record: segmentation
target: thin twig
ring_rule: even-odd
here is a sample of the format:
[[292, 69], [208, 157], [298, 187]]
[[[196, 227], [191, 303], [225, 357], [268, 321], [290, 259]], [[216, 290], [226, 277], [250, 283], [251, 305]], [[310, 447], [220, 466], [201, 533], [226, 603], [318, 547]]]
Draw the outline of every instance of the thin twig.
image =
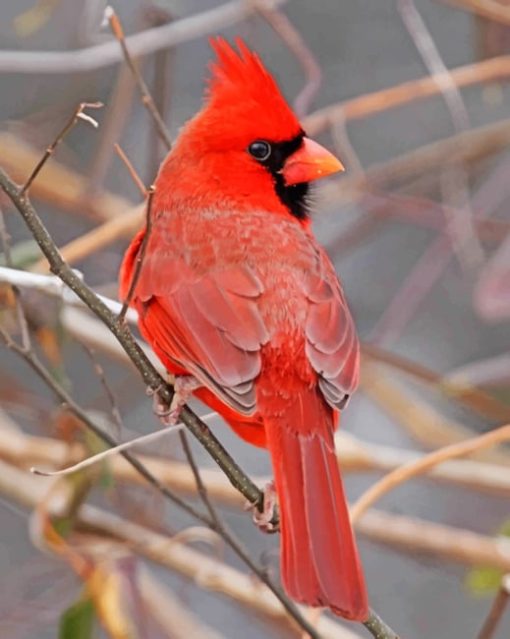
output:
[[102, 366], [97, 359], [94, 350], [84, 342], [81, 342], [81, 345], [91, 362], [94, 370], [103, 388], [110, 405], [110, 411], [116, 430], [116, 435], [119, 437], [123, 429], [123, 423], [121, 413], [113, 389], [112, 389]]
[[[76, 403], [72, 397], [52, 376], [34, 352], [30, 349], [26, 349], [14, 342], [0, 325], [0, 335], [8, 348], [24, 359], [27, 363], [66, 406], [77, 417], [93, 432], [112, 448], [118, 446], [118, 442], [108, 434], [91, 418], [89, 414]], [[145, 479], [173, 502], [188, 513], [207, 524], [209, 523], [207, 518], [159, 482], [138, 460], [125, 450], [119, 452]]]
[[299, 31], [285, 14], [278, 10], [275, 3], [264, 0], [257, 0], [253, 4], [261, 15], [281, 38], [300, 64], [307, 79], [306, 83], [294, 100], [294, 109], [300, 118], [307, 113], [320, 88], [322, 80], [322, 71], [313, 53], [306, 43]]
[[155, 123], [159, 136], [169, 149], [172, 143], [167, 131], [166, 127], [155, 105], [147, 86], [134, 61], [130, 54], [129, 50], [121, 23], [117, 15], [114, 11], [112, 7], [108, 6], [105, 12], [105, 15], [109, 22], [113, 34], [121, 46], [124, 58], [129, 67], [139, 89], [141, 96], [143, 105], [146, 107]]
[[[330, 105], [312, 113], [303, 120], [304, 127], [308, 134], [314, 135], [327, 128], [339, 117], [344, 117], [347, 121], [366, 118], [399, 106], [437, 95], [440, 91], [441, 76], [427, 76], [422, 78], [411, 80], [395, 86], [358, 96], [340, 103]], [[448, 74], [457, 87], [467, 87], [472, 85], [505, 79], [510, 76], [510, 55], [496, 57], [476, 63], [462, 66], [449, 70]]]
[[[38, 290], [61, 299], [66, 303], [74, 305], [86, 305], [72, 290], [67, 287], [59, 277], [52, 275], [46, 275], [38, 273], [34, 273], [0, 266], [0, 282], [10, 283], [13, 286], [22, 288], [24, 287]], [[122, 307], [119, 302], [110, 298], [98, 294], [97, 297], [112, 313], [119, 313]], [[131, 322], [137, 319], [137, 313], [131, 308], [128, 316]], [[72, 271], [78, 279], [81, 279], [80, 275], [76, 275], [75, 271]]]
[[[271, 591], [282, 601], [283, 605], [287, 608], [287, 603], [281, 599], [281, 592], [279, 588], [276, 588], [265, 570], [256, 565], [251, 558], [248, 552], [231, 531], [225, 523], [219, 516], [214, 506], [209, 497], [207, 489], [202, 479], [199, 468], [196, 463], [190, 446], [187, 440], [186, 433], [182, 431], [179, 434], [186, 457], [193, 474], [198, 492], [201, 499], [208, 511], [213, 525], [211, 526], [230, 546], [236, 553], [261, 581], [266, 584]], [[316, 629], [306, 619], [306, 627], [302, 626], [303, 628], [311, 638], [318, 636]]]
[[[415, 5], [413, 0], [398, 0], [398, 6], [403, 20], [424, 62], [433, 78], [438, 82], [441, 93], [451, 114], [456, 133], [462, 133], [470, 128], [469, 119], [460, 91], [443, 61], [429, 31]], [[469, 188], [466, 173], [461, 164], [456, 164], [441, 173], [440, 180], [444, 196], [452, 208], [444, 210], [447, 214], [449, 210], [456, 211], [450, 218], [450, 223], [447, 228], [452, 238], [452, 244], [459, 256], [461, 263], [466, 266], [472, 266], [483, 259], [483, 252], [472, 222], [473, 214], [469, 199]]]
[[[30, 333], [22, 302], [19, 289], [14, 283], [11, 287], [14, 297], [16, 314], [18, 326], [21, 336], [21, 341], [24, 348], [29, 348], [31, 343]], [[0, 239], [7, 267], [12, 267], [11, 240], [10, 236], [8, 233], [3, 212], [0, 207]]]
[[[434, 285], [438, 281], [451, 259], [450, 241], [448, 235], [440, 234], [431, 242], [405, 278], [405, 279], [379, 319], [371, 334], [370, 339], [375, 343], [387, 345], [391, 340], [396, 338], [415, 314], [418, 308]], [[496, 172], [496, 180], [492, 177], [478, 189], [473, 198], [473, 209], [477, 212], [472, 222], [476, 222], [488, 217], [501, 203], [507, 195], [506, 189], [499, 189], [499, 197], [494, 194], [496, 190], [493, 186], [499, 177], [508, 175], [508, 166], [505, 162]], [[449, 218], [453, 218], [457, 215], [454, 211], [455, 207], [443, 207], [444, 212]], [[456, 137], [466, 150], [466, 135], [472, 136], [472, 131]], [[486, 196], [490, 193], [490, 199]]]
[[[454, 374], [445, 377], [422, 364], [373, 344], [362, 343], [362, 355], [365, 361], [370, 360], [385, 364], [392, 368], [426, 384], [430, 385], [448, 397], [485, 417], [489, 417], [495, 420], [505, 421], [510, 420], [510, 407], [505, 402], [475, 386], [473, 381], [464, 380], [461, 371], [458, 377]], [[510, 358], [506, 356], [507, 370], [510, 370]]]
[[193, 474], [197, 490], [200, 498], [206, 507], [212, 520], [218, 528], [222, 528], [222, 523], [218, 515], [214, 506], [209, 497], [207, 489], [203, 481], [198, 467], [195, 460], [185, 432], [180, 430], [179, 435], [182, 447], [189, 465]]
[[96, 193], [101, 189], [114, 154], [114, 147], [116, 140], [119, 140], [127, 121], [131, 108], [132, 98], [135, 87], [135, 81], [128, 67], [123, 64], [118, 71], [114, 87], [109, 96], [107, 105], [102, 119], [101, 134], [97, 139], [95, 148], [87, 169], [88, 177], [86, 185], [87, 196], [91, 193]]
[[[72, 240], [59, 249], [62, 256], [68, 264], [74, 264], [105, 248], [120, 238], [131, 238], [143, 224], [145, 207], [143, 204], [134, 206], [128, 204], [122, 213]], [[46, 272], [48, 268], [47, 260], [43, 257], [32, 268], [32, 272]]]
[[117, 154], [125, 165], [133, 181], [144, 198], [147, 197], [147, 190], [144, 184], [136, 170], [127, 155], [119, 144], [115, 142], [114, 147]]
[[[154, 53], [153, 68], [153, 76], [152, 85], [155, 105], [163, 120], [166, 121], [170, 103], [171, 93], [168, 88], [174, 77], [176, 54], [176, 48], [167, 48]], [[156, 129], [152, 126], [148, 131], [148, 160], [145, 173], [146, 179], [150, 184], [157, 172], [161, 159], [161, 143]], [[151, 5], [144, 13], [146, 20], [153, 26], [167, 24], [176, 18], [169, 9], [159, 6]]]
[[367, 509], [383, 496], [398, 486], [412, 478], [429, 471], [442, 462], [468, 455], [506, 441], [510, 440], [510, 423], [492, 431], [456, 444], [444, 447], [392, 471], [371, 487], [356, 501], [350, 511], [351, 520], [354, 524]]
[[499, 589], [493, 602], [488, 615], [478, 635], [477, 639], [491, 639], [493, 638], [509, 602], [510, 596], [510, 575], [506, 574], [503, 578]]
[[152, 442], [172, 432], [176, 432], [182, 428], [182, 425], [176, 424], [162, 428], [161, 430], [137, 437], [127, 442], [122, 443], [93, 455], [70, 466], [54, 471], [45, 471], [32, 466], [29, 471], [36, 475], [53, 477], [70, 475], [85, 468], [87, 468], [126, 450], [130, 450], [134, 447]]
[[365, 172], [360, 159], [352, 144], [347, 131], [347, 124], [345, 118], [339, 117], [337, 121], [331, 125], [330, 130], [332, 139], [339, 156], [342, 157], [342, 162], [346, 157], [346, 165], [351, 174], [364, 175]]
[[457, 7], [476, 14], [489, 20], [500, 23], [504, 25], [510, 26], [510, 9], [507, 4], [506, 4], [500, 0], [442, 0], [442, 1]]
[[146, 217], [146, 223], [144, 235], [136, 257], [134, 271], [125, 300], [123, 301], [123, 305], [118, 317], [119, 322], [124, 322], [126, 314], [132, 300], [141, 272], [142, 267], [150, 237], [152, 226], [152, 204], [155, 192], [155, 188], [152, 184], [147, 190]]
[[[131, 201], [107, 191], [89, 190], [88, 185], [89, 181], [81, 174], [58, 161], [54, 155], [47, 163], [35, 182], [32, 183], [30, 191], [32, 197], [46, 202], [53, 205], [56, 209], [77, 214], [81, 217], [85, 216], [100, 222], [117, 219], [123, 216], [132, 209]], [[2, 166], [12, 177], [17, 183], [23, 183], [41, 158], [41, 150], [31, 145], [25, 140], [11, 133], [4, 131], [0, 133], [0, 148], [2, 152]]]
[[92, 103], [82, 102], [76, 109], [72, 116], [47, 149], [26, 181], [19, 191], [20, 197], [23, 197], [30, 187], [32, 183], [53, 153], [58, 145], [75, 125], [80, 119], [92, 124], [96, 129], [98, 125], [96, 121], [84, 112], [84, 108], [91, 108], [95, 109], [100, 108], [104, 105], [99, 102]]

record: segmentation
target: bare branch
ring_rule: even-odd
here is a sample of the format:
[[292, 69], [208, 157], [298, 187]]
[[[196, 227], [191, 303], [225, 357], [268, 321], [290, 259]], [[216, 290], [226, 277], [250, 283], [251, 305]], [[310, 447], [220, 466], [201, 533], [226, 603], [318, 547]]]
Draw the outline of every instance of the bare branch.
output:
[[[64, 261], [49, 234], [26, 196], [20, 197], [17, 187], [0, 168], [0, 186], [15, 205], [49, 262], [52, 272], [59, 276], [110, 329], [138, 369], [147, 385], [161, 395], [164, 400], [170, 403], [173, 395], [173, 390], [158, 373], [135, 340], [124, 322], [119, 321], [95, 294], [77, 276]], [[206, 425], [187, 407], [183, 407], [180, 418], [242, 494], [260, 510], [263, 506], [263, 494], [230, 456]], [[65, 390], [55, 382], [33, 353], [27, 352], [17, 345], [2, 331], [3, 339], [9, 347], [23, 357], [32, 368], [86, 425], [110, 446], [116, 446], [117, 442], [98, 427], [84, 410], [79, 407]], [[225, 539], [236, 553], [257, 574], [276, 596], [292, 618], [314, 639], [319, 639], [320, 635], [307, 621], [296, 606], [252, 560], [236, 540], [225, 533]], [[214, 527], [214, 522], [164, 487], [129, 451], [123, 450], [119, 452], [143, 476], [164, 495], [184, 510], [209, 526]]]
[[[31, 288], [62, 299], [65, 303], [84, 305], [83, 301], [68, 287], [63, 282], [59, 277], [52, 275], [46, 275], [19, 270], [0, 266], [0, 282], [4, 282], [22, 288]], [[98, 294], [97, 297], [112, 313], [120, 313], [122, 306], [119, 302]], [[137, 315], [135, 309], [129, 309], [129, 319], [132, 323], [137, 321]], [[76, 275], [80, 280], [82, 275]]]
[[300, 33], [285, 14], [277, 9], [276, 3], [265, 0], [257, 0], [254, 4], [260, 14], [283, 40], [288, 48], [296, 58], [304, 71], [307, 82], [294, 100], [294, 108], [299, 117], [304, 116], [308, 111], [320, 88], [322, 80], [322, 74], [321, 69], [313, 53], [308, 46]]
[[141, 94], [142, 102], [149, 112], [154, 122], [159, 135], [162, 141], [166, 144], [167, 148], [171, 148], [171, 139], [168, 133], [166, 126], [157, 109], [148, 88], [133, 59], [130, 54], [121, 23], [117, 15], [111, 6], [108, 6], [106, 10], [105, 15], [110, 25], [111, 30], [121, 47], [124, 58], [129, 67]]
[[[396, 86], [359, 96], [340, 103], [331, 105], [316, 111], [305, 118], [302, 123], [309, 134], [314, 135], [331, 125], [340, 116], [347, 121], [365, 118], [393, 108], [399, 106], [437, 95], [440, 91], [442, 76], [427, 77], [409, 81]], [[448, 75], [458, 88], [470, 86], [477, 84], [505, 79], [510, 76], [510, 55], [503, 55], [481, 62], [455, 68], [448, 71]]]
[[116, 152], [126, 167], [133, 181], [144, 198], [147, 196], [147, 190], [144, 184], [127, 155], [118, 143], [115, 143], [114, 146]]
[[113, 390], [107, 378], [103, 367], [97, 359], [94, 351], [90, 346], [83, 342], [80, 344], [91, 361], [94, 370], [103, 388], [110, 405], [110, 412], [116, 432], [116, 436], [119, 437], [123, 429], [123, 425], [121, 413]]
[[419, 460], [412, 462], [394, 470], [368, 489], [356, 502], [351, 509], [351, 520], [354, 524], [368, 508], [384, 495], [398, 486], [412, 478], [427, 472], [439, 464], [445, 461], [465, 456], [506, 441], [510, 440], [510, 423], [492, 431], [460, 443], [445, 447], [424, 456]]
[[[128, 204], [122, 214], [107, 221], [95, 228], [70, 241], [59, 249], [62, 256], [69, 264], [75, 263], [102, 249], [121, 238], [131, 238], [143, 223], [144, 217], [144, 205], [131, 206]], [[43, 258], [32, 267], [32, 271], [39, 272], [44, 272], [48, 270], [48, 262]]]
[[[133, 57], [150, 54], [198, 37], [223, 30], [253, 15], [255, 9], [250, 2], [243, 0], [231, 0], [222, 5], [190, 16], [165, 25], [149, 29], [126, 38], [126, 42]], [[78, 73], [103, 68], [122, 61], [122, 53], [119, 49], [117, 42], [109, 42], [72, 51], [13, 51], [5, 50], [0, 52], [0, 73], [24, 73], [33, 74]], [[273, 0], [276, 6], [283, 4], [287, 0]]]
[[158, 431], [136, 437], [135, 439], [119, 444], [85, 459], [71, 466], [55, 471], [44, 471], [35, 467], [31, 467], [30, 470], [35, 475], [52, 477], [69, 475], [95, 464], [123, 451], [130, 450], [135, 447], [140, 445], [149, 443], [171, 432], [176, 432], [182, 428], [182, 424], [175, 424], [164, 428]]
[[[57, 161], [54, 155], [47, 163], [35, 182], [31, 186], [31, 196], [46, 201], [61, 209], [100, 220], [114, 220], [129, 214], [133, 206], [126, 198], [104, 191], [90, 190], [88, 180], [80, 174]], [[2, 167], [10, 173], [15, 181], [23, 183], [32, 171], [34, 166], [40, 161], [41, 151], [15, 135], [5, 131], [0, 133], [0, 147], [2, 151]]]
[[[452, 245], [464, 266], [472, 266], [483, 260], [483, 250], [474, 229], [473, 220], [473, 213], [469, 199], [469, 189], [466, 173], [459, 162], [441, 173], [440, 180], [444, 197], [452, 208], [444, 210], [447, 215], [450, 210], [450, 223], [447, 227], [452, 239]], [[433, 39], [415, 5], [413, 0], [398, 0], [398, 6], [404, 22], [424, 62], [433, 78], [439, 83], [440, 90], [451, 114], [456, 133], [460, 133], [470, 128], [469, 119], [466, 108], [459, 90], [441, 57]]]
[[476, 14], [487, 19], [507, 25], [510, 25], [510, 11], [509, 6], [499, 0], [441, 0], [443, 2]]
[[477, 639], [491, 639], [493, 638], [508, 604], [510, 597], [510, 575], [508, 573], [503, 577], [501, 585], [497, 593], [490, 610]]

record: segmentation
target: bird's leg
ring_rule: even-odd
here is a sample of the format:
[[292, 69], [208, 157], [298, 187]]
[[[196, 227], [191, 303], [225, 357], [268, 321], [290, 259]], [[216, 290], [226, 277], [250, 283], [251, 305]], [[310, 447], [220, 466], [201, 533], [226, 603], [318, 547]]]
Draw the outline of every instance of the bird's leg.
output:
[[176, 424], [183, 408], [190, 396], [196, 389], [200, 387], [200, 384], [196, 378], [190, 375], [175, 376], [174, 387], [174, 393], [170, 404], [162, 398], [159, 390], [148, 389], [147, 393], [153, 397], [153, 411], [163, 424], [168, 425]]
[[258, 508], [252, 504], [248, 506], [253, 510], [252, 517], [254, 522], [260, 530], [266, 533], [276, 533], [279, 529], [279, 525], [275, 525], [272, 521], [277, 511], [277, 496], [275, 488], [274, 481], [270, 481], [264, 488], [263, 509], [261, 513]]

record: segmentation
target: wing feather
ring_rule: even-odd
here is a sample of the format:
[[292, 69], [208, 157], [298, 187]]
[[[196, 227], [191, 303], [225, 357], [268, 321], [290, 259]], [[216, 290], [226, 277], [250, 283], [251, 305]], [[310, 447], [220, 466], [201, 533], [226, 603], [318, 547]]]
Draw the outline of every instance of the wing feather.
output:
[[357, 386], [359, 366], [359, 344], [353, 320], [347, 305], [341, 286], [331, 263], [323, 251], [317, 251], [317, 267], [303, 282], [303, 287], [309, 302], [309, 307], [305, 327], [306, 342], [305, 351], [312, 366], [319, 376], [319, 387], [326, 401], [334, 408], [342, 409]]
[[150, 336], [158, 351], [198, 378], [204, 385], [221, 397], [224, 402], [242, 414], [252, 415], [256, 409], [254, 381], [261, 371], [260, 347], [269, 341], [269, 334], [257, 306], [257, 299], [264, 291], [262, 284], [248, 266], [241, 265], [212, 271], [198, 275], [182, 260], [160, 254], [151, 255], [144, 266], [136, 292], [143, 304], [139, 306], [143, 331]]

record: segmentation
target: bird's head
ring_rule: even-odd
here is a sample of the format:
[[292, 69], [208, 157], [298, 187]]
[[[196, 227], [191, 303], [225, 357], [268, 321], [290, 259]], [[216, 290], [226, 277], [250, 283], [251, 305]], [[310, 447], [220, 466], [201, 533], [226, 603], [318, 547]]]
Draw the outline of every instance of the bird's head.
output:
[[209, 188], [230, 194], [235, 191], [239, 206], [261, 206], [288, 213], [301, 220], [307, 219], [307, 196], [310, 181], [344, 170], [342, 164], [334, 155], [306, 136], [300, 123], [257, 54], [249, 50], [239, 38], [236, 42], [238, 51], [222, 38], [210, 41], [217, 58], [210, 64], [211, 74], [203, 108], [183, 129], [176, 145], [176, 152], [194, 160]]

